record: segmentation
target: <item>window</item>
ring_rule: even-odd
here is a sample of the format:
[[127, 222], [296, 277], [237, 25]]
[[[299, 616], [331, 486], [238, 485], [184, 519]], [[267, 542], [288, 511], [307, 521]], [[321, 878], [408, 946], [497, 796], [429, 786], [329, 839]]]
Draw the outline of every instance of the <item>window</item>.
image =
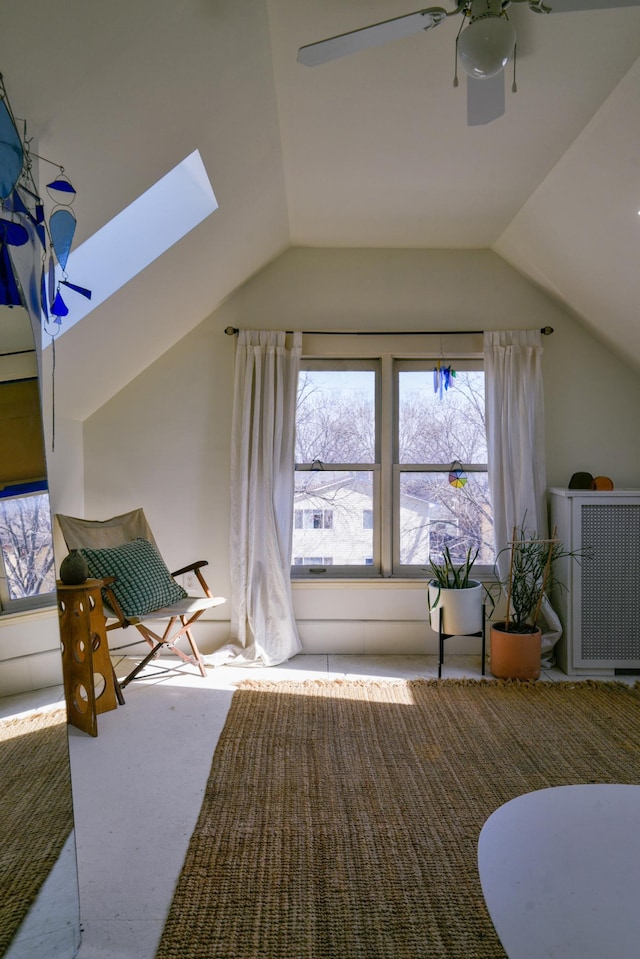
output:
[[[6, 488], [0, 498], [0, 603], [3, 609], [13, 611], [47, 605], [53, 598], [55, 587], [55, 573], [49, 497], [46, 490], [24, 490]], [[46, 595], [47, 602], [42, 601]]]
[[[395, 420], [397, 456], [394, 465], [396, 480], [394, 485], [397, 528], [394, 544], [394, 567], [398, 569], [427, 564], [429, 556], [440, 559], [444, 546], [448, 547], [454, 560], [462, 563], [468, 550], [479, 550], [478, 564], [490, 567], [494, 562], [493, 525], [487, 477], [487, 450], [484, 413], [484, 373], [480, 364], [462, 360], [455, 363], [456, 375], [450, 388], [442, 397], [434, 391], [433, 360], [426, 369], [424, 362], [398, 361], [394, 367], [397, 416]], [[456, 461], [463, 465], [461, 475], [449, 476]]]
[[0, 448], [6, 452], [0, 459], [0, 608], [7, 613], [51, 604], [55, 599], [55, 579], [50, 510], [46, 476], [46, 462], [42, 429], [38, 381], [35, 376], [0, 382]]
[[[492, 513], [487, 480], [487, 451], [484, 421], [484, 375], [481, 359], [459, 359], [451, 362], [457, 374], [442, 397], [434, 391], [434, 368], [438, 358], [398, 359], [387, 355], [365, 360], [303, 360], [299, 381], [296, 421], [296, 459], [292, 575], [306, 577], [314, 571], [304, 567], [332, 565], [331, 576], [423, 576], [430, 557], [439, 558], [447, 545], [454, 559], [463, 562], [468, 549], [478, 549], [477, 572], [490, 571], [494, 561]], [[456, 461], [460, 463], [461, 473], [449, 476]], [[320, 561], [320, 554], [332, 556], [332, 564]]]
[[[378, 367], [376, 362], [354, 362], [347, 363], [306, 363], [299, 377], [296, 428], [296, 474], [295, 479], [293, 556], [316, 555], [321, 552], [332, 557], [332, 574], [352, 574], [366, 565], [366, 558], [376, 554], [374, 543], [376, 530], [362, 521], [365, 511], [373, 514], [377, 483], [374, 479], [376, 467], [376, 395], [378, 388]], [[310, 572], [302, 567], [294, 562], [297, 574]]]
[[296, 509], [294, 516], [294, 525], [296, 529], [333, 529], [333, 510], [329, 509]]

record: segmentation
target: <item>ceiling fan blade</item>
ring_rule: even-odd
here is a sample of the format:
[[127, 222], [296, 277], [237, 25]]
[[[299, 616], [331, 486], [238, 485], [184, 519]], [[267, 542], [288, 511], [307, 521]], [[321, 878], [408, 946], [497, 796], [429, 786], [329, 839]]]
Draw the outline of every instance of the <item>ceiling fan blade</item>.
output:
[[479, 79], [467, 76], [467, 122], [469, 126], [485, 125], [505, 114], [505, 77], [503, 69], [495, 77]]
[[602, 9], [608, 9], [623, 7], [636, 6], [640, 6], [640, 0], [545, 0], [552, 13], [569, 12]]
[[372, 47], [384, 44], [393, 40], [403, 38], [435, 26], [447, 17], [447, 11], [441, 8], [431, 8], [388, 20], [331, 38], [301, 47], [298, 52], [297, 61], [305, 65], [314, 66]]

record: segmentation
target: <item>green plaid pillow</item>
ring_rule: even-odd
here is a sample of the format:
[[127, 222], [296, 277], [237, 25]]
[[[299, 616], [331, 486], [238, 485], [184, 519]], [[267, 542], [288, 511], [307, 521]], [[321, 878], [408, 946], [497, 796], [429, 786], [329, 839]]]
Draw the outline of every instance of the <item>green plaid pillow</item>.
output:
[[115, 575], [116, 579], [111, 588], [125, 616], [140, 617], [186, 598], [188, 594], [171, 576], [169, 571], [154, 545], [141, 537], [120, 546], [98, 549], [85, 548], [81, 550], [86, 559], [91, 577], [99, 579]]

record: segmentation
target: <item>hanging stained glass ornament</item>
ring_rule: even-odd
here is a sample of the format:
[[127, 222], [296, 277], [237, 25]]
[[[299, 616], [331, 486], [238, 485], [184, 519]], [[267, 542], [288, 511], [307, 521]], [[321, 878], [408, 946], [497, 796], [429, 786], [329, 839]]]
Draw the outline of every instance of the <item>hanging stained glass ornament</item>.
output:
[[18, 279], [9, 250], [9, 246], [22, 246], [28, 242], [29, 235], [25, 227], [11, 219], [0, 218], [0, 304], [7, 306], [23, 306], [23, 299]]
[[0, 218], [0, 242], [11, 245], [20, 246], [26, 244], [29, 238], [28, 231], [22, 225], [12, 220]]
[[59, 285], [63, 285], [75, 292], [81, 295], [90, 300], [92, 296], [92, 292], [88, 289], [72, 283], [67, 280], [61, 280]]
[[56, 203], [66, 206], [71, 205], [75, 198], [76, 192], [69, 179], [64, 173], [63, 167], [61, 171], [54, 181], [48, 183], [46, 187], [49, 195]]
[[[49, 319], [49, 313], [60, 330], [62, 317], [69, 315], [69, 309], [61, 294], [60, 287], [63, 286], [72, 291], [81, 295], [90, 300], [92, 296], [92, 292], [88, 289], [72, 283], [66, 279], [62, 279], [55, 283], [55, 270], [49, 273], [49, 284], [50, 290], [48, 300], [43, 301], [43, 310], [45, 317], [45, 321]], [[47, 302], [50, 304], [47, 310]]]
[[22, 171], [24, 158], [22, 142], [6, 100], [4, 88], [0, 77], [0, 136], [0, 197], [3, 201], [13, 192]]
[[444, 365], [441, 360], [438, 360], [433, 372], [434, 382], [434, 391], [442, 401], [445, 392], [449, 389], [452, 384], [452, 379], [456, 377], [456, 372], [451, 365]]
[[54, 317], [59, 318], [68, 315], [69, 311], [62, 297], [58, 288], [51, 308], [51, 312]]
[[66, 269], [67, 262], [76, 229], [76, 219], [72, 211], [65, 207], [58, 207], [52, 213], [49, 219], [49, 229], [52, 245], [59, 264], [62, 270]]
[[48, 300], [49, 304], [52, 304], [55, 297], [56, 288], [55, 260], [52, 252], [49, 255], [47, 273]]
[[[2, 77], [0, 73], [0, 204], [3, 215], [0, 219], [0, 304], [26, 307], [34, 323], [42, 323], [44, 331], [51, 337], [52, 356], [52, 415], [51, 448], [55, 450], [55, 338], [62, 330], [62, 319], [70, 313], [60, 291], [62, 285], [72, 292], [91, 299], [91, 291], [69, 281], [66, 271], [76, 228], [76, 218], [69, 208], [75, 199], [76, 192], [63, 167], [56, 163], [59, 173], [47, 186], [47, 193], [56, 205], [47, 221], [44, 204], [33, 176], [32, 163], [34, 157], [46, 163], [52, 161], [31, 153], [26, 121], [20, 120], [25, 129], [20, 136]], [[12, 260], [9, 248], [29, 243], [33, 254], [17, 264]], [[42, 248], [41, 257], [42, 265], [38, 271], [38, 245]]]
[[74, 213], [69, 209], [75, 198], [76, 192], [68, 177], [64, 174], [64, 169], [60, 166], [60, 172], [54, 180], [47, 184], [47, 193], [58, 204], [49, 217], [48, 227], [53, 251], [63, 274], [62, 278], [55, 284], [55, 269], [50, 258], [48, 283], [49, 289], [49, 311], [59, 328], [61, 324], [61, 318], [68, 315], [69, 310], [60, 292], [61, 284], [90, 300], [92, 295], [90, 290], [70, 282], [65, 271], [75, 233], [77, 223]]
[[449, 484], [453, 487], [459, 489], [463, 488], [467, 482], [467, 475], [462, 466], [462, 462], [456, 460], [451, 464], [448, 478]]
[[[55, 337], [61, 332], [62, 318], [69, 314], [69, 309], [61, 294], [61, 286], [76, 294], [91, 298], [91, 291], [70, 281], [66, 272], [76, 228], [76, 217], [69, 208], [74, 202], [76, 191], [61, 166], [31, 152], [26, 130], [26, 121], [20, 120], [25, 129], [20, 135], [0, 73], [0, 204], [3, 214], [0, 218], [0, 304], [27, 307], [34, 323], [43, 323], [45, 332], [50, 336], [54, 359], [52, 381], [55, 377]], [[47, 185], [47, 194], [57, 204], [47, 220], [45, 207], [32, 173], [33, 157], [58, 168], [59, 173]], [[11, 248], [29, 243], [34, 256], [13, 262]], [[38, 283], [38, 246], [42, 246], [40, 275]], [[55, 414], [52, 432], [52, 448], [55, 448]], [[52, 398], [52, 410], [56, 406]]]
[[[26, 305], [17, 271], [10, 253], [10, 247], [39, 241], [43, 249], [42, 268], [40, 282], [40, 303], [45, 323], [54, 315], [59, 330], [60, 317], [68, 315], [69, 310], [60, 293], [60, 284], [64, 283], [72, 292], [91, 298], [91, 292], [85, 288], [69, 282], [66, 271], [77, 224], [75, 215], [69, 208], [75, 199], [76, 191], [61, 165], [55, 163], [59, 172], [46, 186], [47, 192], [56, 205], [47, 222], [44, 206], [32, 174], [32, 159], [38, 155], [31, 153], [29, 140], [26, 134], [26, 121], [21, 121], [24, 125], [24, 134], [20, 135], [7, 95], [2, 76], [0, 74], [0, 197], [3, 213], [11, 218], [0, 218], [0, 303], [7, 305]], [[45, 157], [37, 157], [43, 162], [50, 163]], [[35, 301], [30, 306], [38, 310]], [[56, 276], [56, 260], [59, 268]], [[37, 279], [33, 288], [37, 290]]]
[[50, 300], [47, 294], [47, 274], [45, 269], [43, 268], [41, 272], [40, 289], [40, 306], [45, 324], [48, 319], [48, 305]]
[[43, 248], [46, 248], [46, 230], [44, 224], [44, 209], [41, 203], [36, 203], [32, 211], [24, 201], [20, 194], [21, 187], [19, 184], [5, 203], [5, 209], [24, 216], [32, 226]]
[[11, 306], [22, 306], [22, 298], [20, 290], [14, 274], [13, 266], [6, 242], [0, 244], [0, 305]]

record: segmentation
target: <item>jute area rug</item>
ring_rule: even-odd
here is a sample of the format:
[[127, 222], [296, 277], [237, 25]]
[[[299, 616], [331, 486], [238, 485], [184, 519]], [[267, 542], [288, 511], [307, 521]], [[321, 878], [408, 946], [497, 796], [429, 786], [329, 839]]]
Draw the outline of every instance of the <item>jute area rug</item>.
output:
[[521, 794], [546, 787], [587, 782], [640, 783], [640, 693], [617, 683], [515, 683], [426, 681], [396, 683], [332, 682], [245, 684], [235, 694], [215, 754], [204, 800], [157, 953], [157, 959], [481, 959], [505, 957], [485, 908], [477, 868], [477, 841], [483, 823], [498, 806]]
[[73, 819], [66, 719], [66, 711], [56, 710], [34, 714], [26, 718], [0, 721], [0, 903], [0, 955], [4, 954], [53, 866], [56, 862], [73, 826]]

